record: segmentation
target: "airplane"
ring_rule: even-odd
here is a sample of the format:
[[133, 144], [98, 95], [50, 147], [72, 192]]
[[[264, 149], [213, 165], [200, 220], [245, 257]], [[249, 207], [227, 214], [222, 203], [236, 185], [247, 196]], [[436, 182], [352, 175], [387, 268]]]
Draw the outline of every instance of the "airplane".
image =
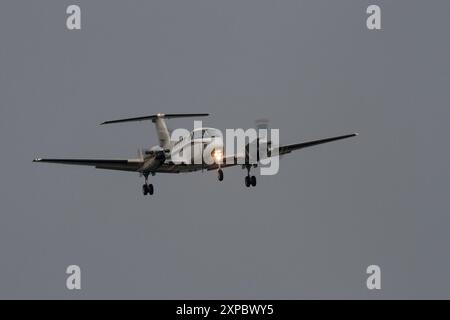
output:
[[[196, 128], [187, 135], [176, 141], [172, 141], [165, 119], [201, 117], [210, 116], [206, 113], [170, 114], [159, 113], [154, 115], [106, 121], [100, 124], [103, 125], [117, 123], [142, 121], [149, 120], [154, 123], [159, 141], [159, 145], [154, 146], [141, 152], [137, 159], [80, 159], [36, 158], [32, 162], [55, 163], [73, 165], [91, 166], [100, 169], [136, 172], [145, 178], [145, 182], [141, 188], [144, 195], [152, 195], [154, 191], [154, 185], [148, 183], [148, 177], [157, 173], [182, 173], [208, 170], [206, 171], [216, 170], [219, 182], [224, 180], [223, 168], [239, 165], [248, 172], [245, 178], [245, 187], [256, 186], [256, 177], [250, 174], [251, 167], [256, 168], [260, 162], [259, 153], [256, 159], [250, 159], [247, 143], [245, 152], [238, 154], [226, 155], [221, 139], [214, 139], [223, 135], [218, 129], [206, 127]], [[258, 149], [263, 145], [267, 148], [266, 159], [274, 155], [285, 155], [297, 150], [339, 140], [350, 138], [359, 135], [356, 133], [344, 135], [281, 146], [272, 147], [270, 138], [257, 138]], [[194, 146], [199, 144], [200, 148], [193, 148], [195, 152], [185, 153], [188, 158], [183, 158], [182, 148], [190, 145]], [[212, 150], [207, 162], [203, 157], [203, 151], [206, 147]], [[170, 158], [173, 152], [179, 152], [181, 159], [174, 161]], [[267, 129], [267, 121], [261, 121], [256, 127]]]

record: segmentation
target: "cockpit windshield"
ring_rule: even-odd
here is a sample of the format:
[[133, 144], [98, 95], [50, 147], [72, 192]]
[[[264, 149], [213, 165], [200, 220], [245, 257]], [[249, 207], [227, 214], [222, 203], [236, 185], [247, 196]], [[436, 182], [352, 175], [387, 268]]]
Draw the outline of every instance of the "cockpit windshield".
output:
[[212, 128], [197, 128], [199, 129], [195, 129], [191, 134], [191, 139], [199, 139], [203, 137], [204, 138], [210, 138], [221, 137], [222, 135], [220, 131], [216, 129]]

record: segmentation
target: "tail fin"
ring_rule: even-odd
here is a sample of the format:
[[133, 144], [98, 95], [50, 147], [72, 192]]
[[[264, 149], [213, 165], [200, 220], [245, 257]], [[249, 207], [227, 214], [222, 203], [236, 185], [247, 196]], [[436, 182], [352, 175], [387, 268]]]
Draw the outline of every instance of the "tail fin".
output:
[[139, 117], [129, 118], [114, 120], [106, 121], [100, 124], [102, 125], [115, 123], [130, 122], [142, 121], [147, 120], [151, 120], [155, 125], [161, 148], [162, 147], [165, 149], [170, 149], [170, 134], [164, 119], [175, 118], [195, 117], [199, 117], [208, 116], [208, 113], [203, 113], [181, 114], [165, 114], [159, 113], [154, 115]]

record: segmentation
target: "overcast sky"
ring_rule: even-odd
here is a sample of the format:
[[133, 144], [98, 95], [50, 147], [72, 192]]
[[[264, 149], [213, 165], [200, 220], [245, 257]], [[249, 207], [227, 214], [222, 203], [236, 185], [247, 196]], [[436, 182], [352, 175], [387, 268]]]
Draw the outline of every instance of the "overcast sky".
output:
[[[0, 298], [95, 298], [196, 299], [405, 298], [450, 298], [449, 169], [450, 2], [446, 1], [364, 1], [272, 0], [42, 1], [7, 0], [0, 3], [0, 142], [2, 159], [0, 169]], [[99, 122], [118, 118], [160, 113], [207, 112], [212, 116], [204, 119], [204, 125], [220, 128], [252, 128], [255, 118], [268, 117], [272, 128], [279, 128], [282, 145], [359, 131], [360, 135], [354, 138], [295, 152], [281, 160], [279, 175], [258, 177], [256, 189], [244, 187], [245, 171], [238, 167], [225, 170], [224, 182], [218, 183], [215, 172], [172, 175], [159, 174], [151, 178], [156, 194], [144, 197], [141, 192], [142, 179], [135, 173], [112, 172], [83, 167], [31, 163], [34, 157], [135, 158], [137, 149], [157, 144], [156, 132], [151, 122], [99, 126]], [[366, 27], [366, 7], [377, 3], [382, 9], [382, 31], [369, 31]], [[82, 274], [82, 291], [68, 291], [65, 286], [67, 265], [80, 265]], [[366, 288], [366, 268], [373, 263], [381, 267], [383, 289], [370, 291]], [[66, 30], [66, 7], [75, 3], [81, 6], [82, 30]], [[170, 128], [193, 128], [192, 119], [174, 119], [169, 122]]]

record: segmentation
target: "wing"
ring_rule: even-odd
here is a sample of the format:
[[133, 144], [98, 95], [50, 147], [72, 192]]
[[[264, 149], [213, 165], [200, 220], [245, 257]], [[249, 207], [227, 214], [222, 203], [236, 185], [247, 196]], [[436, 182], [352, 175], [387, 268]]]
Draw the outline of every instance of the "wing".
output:
[[[277, 153], [281, 155], [287, 154], [293, 151], [326, 143], [349, 138], [359, 135], [356, 133], [345, 135], [322, 139], [304, 142], [296, 144], [286, 145], [272, 150], [271, 152], [274, 157]], [[217, 164], [206, 165], [198, 164], [179, 164], [163, 163], [159, 168], [155, 170], [155, 172], [168, 173], [175, 173], [192, 172], [202, 170], [215, 170], [219, 168]], [[245, 164], [246, 159], [245, 155], [228, 155], [223, 159], [223, 163], [219, 166], [222, 168]]]
[[[177, 164], [169, 162], [166, 162], [156, 169], [155, 172], [160, 173], [182, 173], [199, 171], [208, 170], [215, 170], [220, 167], [216, 164]], [[240, 164], [237, 160], [238, 160], [236, 156], [230, 156], [224, 158], [220, 166], [222, 168], [233, 166]]]
[[278, 152], [279, 155], [287, 154], [295, 150], [297, 150], [322, 144], [353, 137], [358, 135], [357, 133], [354, 133], [350, 134], [323, 139], [304, 142], [296, 144], [281, 146], [276, 150], [276, 149], [272, 151], [275, 155], [277, 150]]
[[140, 159], [128, 159], [122, 160], [118, 159], [114, 160], [100, 159], [55, 159], [49, 158], [45, 159], [39, 158], [32, 161], [37, 162], [54, 163], [70, 165], [76, 165], [91, 166], [100, 169], [104, 169], [126, 171], [137, 171], [143, 165], [143, 161]]
[[[125, 171], [138, 171], [144, 163], [142, 159], [67, 159], [39, 158], [32, 161], [35, 162], [56, 163], [70, 165], [78, 165], [91, 166], [99, 169], [103, 169]], [[310, 141], [301, 143], [282, 146], [272, 151], [273, 156], [277, 154], [282, 155], [287, 154], [293, 151], [326, 143], [349, 138], [358, 135], [356, 133], [323, 139]], [[164, 163], [157, 169], [154, 171], [161, 173], [173, 173], [192, 172], [202, 170], [214, 170], [218, 168], [217, 164], [208, 165], [196, 164], [178, 164]], [[231, 155], [225, 157], [220, 167], [223, 168], [243, 164], [245, 163], [244, 159], [245, 157], [241, 155]]]

